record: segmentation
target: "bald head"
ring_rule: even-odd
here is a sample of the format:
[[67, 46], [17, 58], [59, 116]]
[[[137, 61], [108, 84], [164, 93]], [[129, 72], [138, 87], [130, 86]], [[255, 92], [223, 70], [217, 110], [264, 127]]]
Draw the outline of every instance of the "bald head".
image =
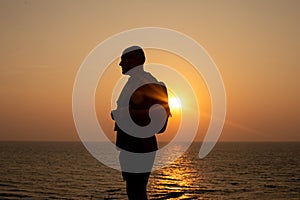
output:
[[137, 65], [141, 65], [144, 64], [145, 60], [145, 56], [144, 52], [142, 48], [138, 46], [132, 46], [127, 48], [123, 51], [122, 55], [122, 59], [124, 58], [135, 59], [139, 64]]
[[132, 46], [130, 47], [125, 49], [122, 54], [121, 59], [121, 61], [119, 65], [122, 67], [122, 73], [124, 74], [131, 69], [137, 66], [143, 65], [145, 62], [145, 56], [144, 52], [142, 48], [138, 46]]

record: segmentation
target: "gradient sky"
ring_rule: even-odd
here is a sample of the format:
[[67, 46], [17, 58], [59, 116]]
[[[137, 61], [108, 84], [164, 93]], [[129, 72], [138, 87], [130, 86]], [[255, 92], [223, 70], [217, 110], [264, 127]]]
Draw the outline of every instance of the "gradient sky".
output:
[[[300, 46], [300, 1], [277, 0], [231, 1], [123, 1], [38, 1], [0, 0], [0, 24], [1, 28], [0, 51], [0, 140], [78, 140], [72, 116], [72, 89], [77, 71], [84, 59], [95, 46], [111, 35], [133, 28], [152, 26], [174, 29], [192, 37], [206, 49], [218, 67], [223, 78], [227, 94], [227, 114], [225, 126], [220, 139], [224, 141], [300, 141], [300, 86], [299, 82]], [[115, 72], [120, 72], [115, 65]], [[196, 137], [200, 140], [204, 135]], [[116, 79], [122, 76], [117, 74]]]

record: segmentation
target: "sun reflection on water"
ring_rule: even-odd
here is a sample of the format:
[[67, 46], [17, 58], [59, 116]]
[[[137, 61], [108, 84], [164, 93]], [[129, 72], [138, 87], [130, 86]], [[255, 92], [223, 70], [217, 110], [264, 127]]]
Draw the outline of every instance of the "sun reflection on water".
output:
[[[150, 194], [150, 199], [194, 199], [195, 195], [193, 195], [193, 191], [199, 190], [199, 188], [195, 182], [199, 184], [201, 183], [201, 177], [199, 177], [199, 169], [192, 168], [191, 161], [192, 163], [191, 157], [185, 154], [181, 157], [172, 163], [165, 167], [152, 173], [152, 177], [150, 180], [149, 185], [151, 189]], [[198, 193], [197, 199], [201, 199]]]

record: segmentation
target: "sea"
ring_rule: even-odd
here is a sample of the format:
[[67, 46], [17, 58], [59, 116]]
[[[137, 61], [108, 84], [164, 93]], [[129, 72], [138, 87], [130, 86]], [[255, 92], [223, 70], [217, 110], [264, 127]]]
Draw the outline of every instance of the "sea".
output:
[[[300, 200], [300, 142], [273, 142], [269, 143], [263, 142], [219, 142], [205, 159], [199, 159], [198, 154], [201, 144], [196, 142], [180, 157], [166, 166], [151, 173], [147, 189], [149, 198], [158, 200], [169, 199], [264, 199], [291, 199]], [[81, 142], [0, 142], [0, 199], [86, 199], [90, 200], [119, 199], [126, 199], [126, 186], [119, 171], [106, 166], [90, 155]]]

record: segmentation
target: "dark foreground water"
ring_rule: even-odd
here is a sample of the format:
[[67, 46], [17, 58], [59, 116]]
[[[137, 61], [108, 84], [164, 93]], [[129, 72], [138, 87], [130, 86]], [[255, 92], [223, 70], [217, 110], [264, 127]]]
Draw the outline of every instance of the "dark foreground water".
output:
[[[212, 152], [202, 161], [197, 156], [201, 143], [194, 143], [182, 157], [168, 166], [152, 173], [148, 187], [150, 199], [300, 199], [300, 143], [218, 143]], [[103, 165], [91, 156], [79, 142], [58, 143], [0, 142], [0, 199], [126, 199], [125, 186], [119, 171], [111, 169]]]

